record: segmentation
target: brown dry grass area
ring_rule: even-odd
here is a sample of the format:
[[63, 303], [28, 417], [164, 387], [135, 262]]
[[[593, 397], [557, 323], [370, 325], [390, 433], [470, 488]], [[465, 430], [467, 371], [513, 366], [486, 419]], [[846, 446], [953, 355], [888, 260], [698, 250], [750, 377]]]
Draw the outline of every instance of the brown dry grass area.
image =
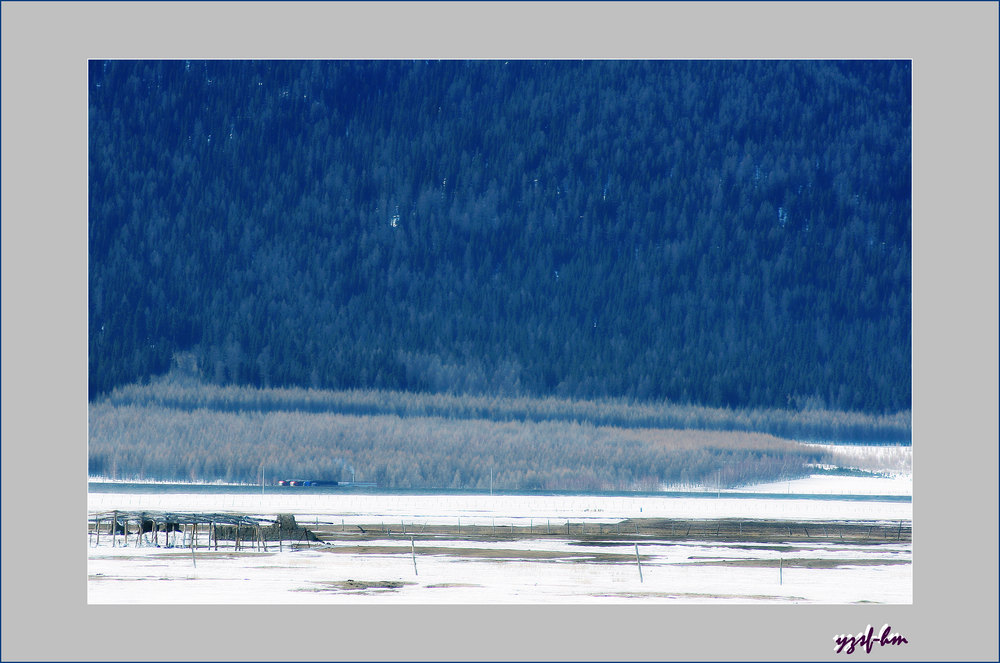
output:
[[689, 430], [649, 428], [623, 429], [607, 428], [617, 434], [644, 442], [648, 442], [674, 450], [695, 450], [707, 448], [734, 450], [750, 450], [767, 452], [788, 451], [799, 451], [803, 449], [800, 443], [768, 434], [736, 431]]
[[910, 543], [913, 536], [910, 521], [893, 523], [861, 521], [794, 521], [755, 519], [654, 519], [629, 519], [614, 523], [573, 522], [566, 524], [549, 526], [544, 523], [528, 527], [477, 525], [411, 525], [404, 527], [399, 523], [389, 527], [379, 524], [344, 527], [323, 524], [315, 531], [321, 540], [328, 542], [359, 542], [389, 538], [407, 540], [412, 538], [424, 545], [437, 539], [496, 542], [529, 539], [568, 539], [581, 545], [610, 546], [660, 542], [674, 543], [688, 541], [724, 543], [752, 543], [775, 546], [791, 543], [850, 543], [857, 544]]

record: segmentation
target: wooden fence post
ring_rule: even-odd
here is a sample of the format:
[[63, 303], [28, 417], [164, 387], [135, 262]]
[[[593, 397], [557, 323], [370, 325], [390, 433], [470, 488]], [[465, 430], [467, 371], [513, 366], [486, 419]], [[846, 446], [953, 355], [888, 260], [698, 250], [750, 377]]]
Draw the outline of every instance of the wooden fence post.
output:
[[640, 582], [642, 583], [643, 579], [641, 567], [641, 563], [639, 555], [638, 546], [637, 541], [635, 544], [635, 551], [638, 571], [639, 571]]

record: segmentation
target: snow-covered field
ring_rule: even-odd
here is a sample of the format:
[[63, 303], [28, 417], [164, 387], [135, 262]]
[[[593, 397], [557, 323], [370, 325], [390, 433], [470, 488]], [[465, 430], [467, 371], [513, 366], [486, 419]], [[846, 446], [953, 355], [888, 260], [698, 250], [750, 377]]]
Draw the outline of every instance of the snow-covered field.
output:
[[912, 495], [913, 489], [912, 475], [906, 474], [871, 477], [821, 475], [817, 474], [806, 478], [762, 484], [738, 489], [734, 492], [757, 493], [780, 493], [823, 495]]
[[626, 518], [728, 518], [733, 517], [802, 520], [911, 520], [913, 503], [826, 499], [749, 498], [738, 496], [687, 497], [571, 495], [534, 496], [501, 495], [324, 494], [281, 492], [261, 495], [245, 494], [170, 493], [88, 493], [88, 509], [92, 512], [119, 510], [155, 510], [185, 512], [215, 511], [254, 514], [286, 513], [356, 523], [404, 520], [408, 523], [453, 524], [460, 519], [464, 523], [528, 524], [530, 520], [550, 519], [553, 524], [572, 521], [612, 522]]
[[[197, 552], [193, 560], [190, 549], [127, 548], [106, 546], [88, 551], [88, 599], [90, 603], [222, 603], [283, 604], [306, 603], [425, 603], [478, 604], [511, 603], [550, 604], [658, 602], [732, 603], [910, 603], [912, 599], [912, 564], [894, 562], [912, 559], [909, 544], [888, 544], [877, 546], [790, 546], [780, 551], [692, 543], [638, 546], [643, 559], [641, 581], [631, 545], [614, 551], [630, 559], [616, 562], [574, 561], [569, 553], [608, 553], [607, 547], [572, 546], [567, 541], [531, 540], [496, 544], [504, 549], [520, 549], [525, 557], [482, 558], [446, 554], [422, 554], [422, 544], [415, 545], [416, 571], [409, 541], [374, 541], [365, 544], [394, 546], [399, 552], [368, 553], [336, 552], [336, 546], [296, 551], [231, 553]], [[699, 557], [718, 562], [725, 560], [762, 560], [759, 566], [701, 565]], [[845, 565], [832, 568], [806, 568], [806, 560], [829, 560], [844, 559]], [[568, 557], [531, 558], [538, 551], [566, 552]]]
[[[700, 602], [773, 603], [912, 603], [912, 546], [908, 543], [775, 543], [638, 542], [642, 561], [642, 581], [635, 560], [634, 541], [599, 546], [570, 537], [488, 541], [417, 540], [411, 552], [409, 538], [387, 537], [383, 540], [342, 541], [301, 550], [220, 552], [182, 548], [111, 547], [106, 539], [88, 550], [89, 603], [561, 603]], [[715, 496], [696, 497], [572, 495], [441, 495], [266, 492], [262, 494], [241, 494], [100, 492], [88, 494], [89, 511], [140, 510], [234, 512], [267, 516], [293, 512], [301, 523], [385, 524], [398, 533], [404, 524], [413, 533], [420, 524], [557, 527], [566, 523], [612, 523], [627, 518], [734, 518], [815, 521], [854, 520], [911, 522], [911, 502], [846, 499], [789, 499], [787, 482], [747, 490], [778, 493], [773, 497]], [[794, 482], [790, 492], [864, 495], [906, 492], [901, 484], [884, 484], [885, 479], [823, 476]]]

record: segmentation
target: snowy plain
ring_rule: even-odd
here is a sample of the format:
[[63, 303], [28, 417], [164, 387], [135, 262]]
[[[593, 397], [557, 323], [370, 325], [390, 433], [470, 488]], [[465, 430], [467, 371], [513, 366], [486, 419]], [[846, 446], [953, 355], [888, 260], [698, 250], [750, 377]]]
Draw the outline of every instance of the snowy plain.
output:
[[[654, 602], [713, 603], [911, 603], [912, 567], [909, 563], [844, 565], [831, 568], [794, 567], [795, 559], [842, 555], [849, 562], [875, 553], [870, 550], [828, 550], [800, 549], [782, 552], [762, 552], [770, 563], [760, 567], [698, 565], [691, 557], [746, 559], [749, 553], [706, 544], [639, 547], [643, 559], [641, 580], [635, 563], [579, 563], [556, 557], [540, 561], [532, 558], [471, 559], [443, 554], [425, 555], [416, 547], [416, 571], [408, 541], [396, 553], [370, 554], [335, 553], [325, 548], [237, 555], [197, 553], [195, 562], [188, 549], [168, 550], [145, 547], [91, 549], [88, 564], [88, 599], [90, 603], [154, 603], [158, 604], [429, 603], [472, 604], [517, 603], [613, 603]], [[909, 544], [887, 544], [876, 554], [905, 561], [912, 555]], [[544, 542], [525, 541], [531, 552], [541, 549]]]
[[[106, 539], [96, 548], [88, 541], [88, 602], [93, 603], [277, 604], [318, 603], [579, 604], [600, 603], [912, 603], [912, 545], [908, 542], [755, 545], [691, 541], [645, 543], [641, 537], [614, 546], [589, 545], [572, 537], [542, 537], [503, 541], [425, 540], [397, 536], [357, 543], [344, 541], [277, 551], [214, 551], [146, 546], [110, 547]], [[297, 493], [291, 490], [215, 494], [192, 492], [89, 492], [87, 509], [92, 513], [114, 510], [241, 513], [271, 517], [278, 513], [294, 513], [301, 524], [382, 524], [397, 532], [426, 525], [556, 527], [567, 523], [615, 523], [627, 518], [738, 518], [822, 522], [849, 520], [912, 523], [912, 502], [858, 498], [863, 495], [906, 495], [907, 478], [821, 476], [747, 489], [753, 496], [731, 491], [696, 496], [420, 494]], [[635, 543], [641, 556], [641, 574], [635, 559]]]

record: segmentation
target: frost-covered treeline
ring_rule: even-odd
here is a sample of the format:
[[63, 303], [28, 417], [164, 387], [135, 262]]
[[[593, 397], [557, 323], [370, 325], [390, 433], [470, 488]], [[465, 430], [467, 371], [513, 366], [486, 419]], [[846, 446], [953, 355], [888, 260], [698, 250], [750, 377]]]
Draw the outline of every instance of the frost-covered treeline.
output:
[[[509, 416], [509, 420], [489, 419], [488, 404], [481, 404], [480, 416], [472, 417], [474, 403], [467, 403], [464, 418], [450, 418], [432, 410], [448, 402], [437, 397], [426, 399], [424, 415], [415, 413], [421, 398], [411, 394], [408, 414], [388, 413], [347, 414], [328, 411], [338, 394], [276, 391], [255, 394], [261, 401], [237, 400], [240, 391], [220, 390], [200, 403], [192, 398], [183, 409], [153, 402], [156, 391], [146, 388], [148, 402], [128, 401], [121, 395], [90, 406], [89, 473], [120, 478], [251, 482], [259, 480], [262, 466], [267, 476], [372, 481], [386, 487], [486, 488], [492, 474], [495, 487], [513, 489], [653, 489], [665, 483], [683, 484], [732, 485], [805, 475], [806, 464], [825, 461], [826, 452], [760, 433], [615, 426], [555, 417]], [[314, 397], [315, 408], [292, 409], [294, 398]], [[533, 413], [560, 412], [555, 403], [538, 402]], [[357, 393], [354, 397], [370, 406], [393, 395], [371, 393], [367, 402]], [[160, 390], [160, 396], [186, 393], [176, 386]], [[351, 394], [341, 394], [344, 405]]]
[[391, 414], [403, 417], [421, 416], [502, 421], [524, 421], [583, 422], [596, 426], [747, 431], [767, 433], [786, 438], [843, 441], [909, 442], [911, 434], [910, 411], [886, 415], [834, 411], [808, 407], [790, 409], [714, 408], [670, 403], [630, 402], [623, 399], [578, 400], [559, 398], [508, 397], [493, 395], [470, 396], [445, 393], [417, 393], [381, 390], [353, 390], [341, 391], [294, 388], [287, 389], [222, 386], [201, 383], [191, 375], [184, 375], [182, 366], [191, 358], [180, 356], [171, 373], [146, 385], [130, 385], [114, 390], [105, 400], [114, 405], [153, 405], [185, 410], [206, 409], [233, 412], [271, 412], [288, 411], [364, 415]]

